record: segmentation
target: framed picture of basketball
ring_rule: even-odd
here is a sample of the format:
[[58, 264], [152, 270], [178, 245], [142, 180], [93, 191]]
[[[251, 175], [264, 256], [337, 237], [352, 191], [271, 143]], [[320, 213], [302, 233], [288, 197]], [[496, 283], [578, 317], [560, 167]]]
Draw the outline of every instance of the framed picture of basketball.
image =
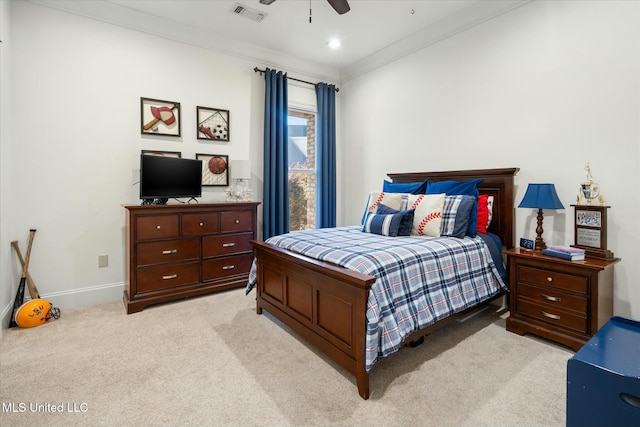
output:
[[230, 116], [229, 110], [227, 110], [197, 106], [197, 112], [196, 116], [197, 120], [197, 129], [196, 131], [198, 140], [205, 140], [227, 142], [229, 141], [230, 131], [229, 133], [230, 128], [229, 124]]
[[227, 155], [203, 154], [196, 154], [196, 160], [202, 160], [202, 186], [229, 186], [229, 171], [228, 166], [229, 164]]
[[141, 134], [146, 135], [181, 136], [181, 126], [180, 102], [169, 101], [147, 98], [140, 98], [141, 102]]

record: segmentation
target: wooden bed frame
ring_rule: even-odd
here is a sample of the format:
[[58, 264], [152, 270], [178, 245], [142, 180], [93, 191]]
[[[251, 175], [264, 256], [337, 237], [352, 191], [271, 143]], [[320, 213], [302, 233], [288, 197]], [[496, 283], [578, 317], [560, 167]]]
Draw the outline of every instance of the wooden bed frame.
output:
[[[364, 368], [367, 302], [369, 289], [375, 281], [374, 277], [349, 270], [343, 267], [310, 258], [284, 250], [263, 242], [255, 240], [251, 242], [255, 249], [257, 264], [257, 314], [266, 310], [355, 376], [359, 394], [364, 399], [370, 398], [369, 374]], [[423, 181], [427, 178], [433, 181], [460, 180], [475, 178], [485, 178], [479, 187], [480, 193], [494, 196], [493, 217], [489, 231], [499, 236], [507, 248], [514, 247], [514, 175], [518, 172], [517, 168], [441, 172], [391, 173], [387, 175], [396, 183]], [[466, 313], [462, 312], [444, 319], [407, 337], [405, 344], [419, 339], [439, 327]]]

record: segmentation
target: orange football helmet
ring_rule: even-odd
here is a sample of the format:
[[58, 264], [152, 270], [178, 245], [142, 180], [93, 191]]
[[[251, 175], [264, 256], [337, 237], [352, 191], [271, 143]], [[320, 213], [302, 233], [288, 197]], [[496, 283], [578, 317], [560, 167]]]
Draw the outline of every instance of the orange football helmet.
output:
[[47, 301], [43, 299], [34, 299], [24, 303], [17, 311], [15, 318], [17, 325], [23, 328], [30, 328], [44, 324], [52, 317], [57, 318], [52, 310], [58, 310], [52, 308], [52, 305]]

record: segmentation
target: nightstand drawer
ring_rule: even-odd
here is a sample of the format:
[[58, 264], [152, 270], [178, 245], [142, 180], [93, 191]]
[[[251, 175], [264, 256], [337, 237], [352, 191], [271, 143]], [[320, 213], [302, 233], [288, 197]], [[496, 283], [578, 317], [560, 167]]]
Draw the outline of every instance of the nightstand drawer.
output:
[[588, 287], [588, 278], [557, 272], [552, 270], [535, 268], [522, 265], [518, 265], [517, 272], [517, 281], [525, 281], [530, 283], [556, 287], [560, 289], [569, 290], [586, 295]]
[[548, 304], [551, 306], [563, 309], [572, 310], [582, 313], [587, 313], [587, 300], [586, 298], [561, 292], [557, 288], [539, 287], [521, 283], [519, 286], [519, 297], [526, 298], [536, 301], [535, 302]]
[[583, 334], [587, 334], [587, 320], [586, 316], [581, 316], [573, 314], [569, 314], [568, 312], [541, 304], [537, 304], [523, 298], [519, 298], [517, 302], [518, 308], [518, 312], [523, 315], [529, 316], [549, 324], [559, 326], [566, 329], [570, 329]]

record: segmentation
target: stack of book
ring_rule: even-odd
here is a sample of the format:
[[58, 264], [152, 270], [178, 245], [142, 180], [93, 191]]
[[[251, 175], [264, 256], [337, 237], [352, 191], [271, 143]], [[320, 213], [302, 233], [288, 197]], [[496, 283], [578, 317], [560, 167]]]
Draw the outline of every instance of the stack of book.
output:
[[542, 254], [555, 257], [573, 261], [579, 261], [585, 259], [585, 250], [580, 248], [564, 246], [548, 246], [547, 248], [542, 250]]

